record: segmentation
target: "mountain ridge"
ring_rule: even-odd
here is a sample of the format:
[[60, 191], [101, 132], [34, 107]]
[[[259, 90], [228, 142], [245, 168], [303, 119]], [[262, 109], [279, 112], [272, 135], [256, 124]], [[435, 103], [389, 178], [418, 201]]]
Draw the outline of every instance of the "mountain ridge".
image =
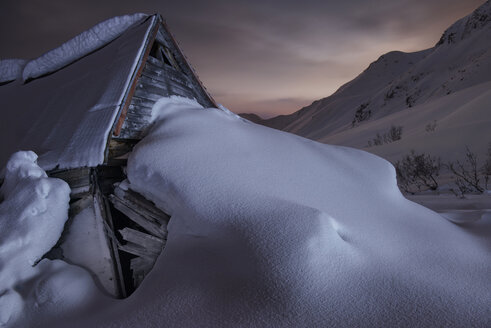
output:
[[293, 133], [315, 140], [321, 141], [332, 135], [357, 127], [371, 121], [380, 119], [400, 111], [409, 110], [415, 106], [422, 105], [464, 89], [472, 87], [491, 80], [491, 2], [489, 0], [472, 13], [458, 20], [443, 32], [441, 39], [432, 48], [410, 53], [392, 51], [381, 56], [354, 79], [343, 85], [332, 95], [318, 100], [289, 115], [283, 115], [255, 122], [274, 128]]

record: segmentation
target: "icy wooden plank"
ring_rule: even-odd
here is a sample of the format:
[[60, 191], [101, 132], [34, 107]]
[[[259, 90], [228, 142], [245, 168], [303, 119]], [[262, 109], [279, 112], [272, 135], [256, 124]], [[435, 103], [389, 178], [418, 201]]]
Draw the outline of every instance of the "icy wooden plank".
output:
[[165, 243], [163, 239], [126, 227], [118, 232], [122, 235], [124, 240], [139, 245], [143, 247], [148, 251], [157, 255], [160, 253]]
[[171, 95], [168, 91], [166, 95], [163, 95], [150, 92], [142, 88], [137, 88], [135, 92], [135, 96], [142, 98], [146, 100], [154, 103], [163, 97], [167, 97]]
[[136, 209], [144, 216], [149, 220], [153, 221], [158, 224], [162, 225], [165, 229], [170, 218], [170, 216], [156, 207], [153, 202], [149, 201], [144, 197], [137, 193], [129, 189], [126, 190], [118, 186], [117, 185], [114, 189], [115, 195], [128, 206]]
[[166, 235], [166, 231], [159, 225], [155, 223], [139, 213], [138, 211], [130, 207], [123, 201], [114, 195], [110, 195], [110, 199], [116, 209], [117, 209], [126, 215], [130, 219], [136, 223], [149, 232], [157, 236], [164, 238]]
[[153, 106], [155, 102], [147, 99], [145, 98], [141, 98], [135, 95], [132, 99], [132, 100], [131, 104], [137, 106], [139, 105], [145, 107], [152, 109]]
[[127, 244], [119, 244], [117, 248], [123, 251], [137, 256], [146, 258], [153, 261], [158, 255], [159, 254], [152, 253], [143, 247], [133, 243], [129, 242], [125, 243]]
[[154, 78], [162, 82], [167, 82], [169, 79], [175, 81], [179, 82], [184, 84], [191, 83], [191, 80], [185, 75], [179, 72], [173, 68], [169, 66], [165, 66], [163, 67], [155, 65], [154, 62], [147, 62], [143, 71], [143, 75]]

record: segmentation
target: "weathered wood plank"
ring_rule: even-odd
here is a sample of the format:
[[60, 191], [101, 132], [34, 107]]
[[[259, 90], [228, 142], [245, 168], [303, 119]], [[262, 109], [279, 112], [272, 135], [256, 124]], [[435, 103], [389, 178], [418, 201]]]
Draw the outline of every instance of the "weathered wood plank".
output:
[[90, 174], [91, 168], [86, 167], [82, 168], [63, 170], [57, 170], [49, 171], [48, 174], [50, 177], [57, 178], [61, 179], [68, 183], [71, 188], [75, 188], [82, 187], [90, 185]]
[[112, 275], [114, 278], [115, 289], [120, 297], [127, 297], [127, 290], [124, 281], [120, 259], [117, 250], [117, 242], [114, 238], [114, 229], [112, 217], [109, 205], [102, 192], [99, 186], [98, 180], [96, 172], [92, 171], [91, 175], [94, 182], [94, 198], [93, 196], [95, 214], [98, 219], [102, 220], [106, 229], [106, 239], [109, 251], [112, 258], [113, 266]]
[[150, 272], [154, 265], [156, 259], [150, 260], [144, 257], [136, 257], [130, 260], [130, 268], [133, 272], [133, 280], [135, 287], [138, 287], [141, 283], [146, 275]]
[[118, 249], [131, 254], [138, 256], [147, 258], [151, 260], [152, 260], [156, 257], [155, 254], [153, 254], [149, 252], [144, 248], [136, 244], [134, 244], [129, 242], [125, 244], [120, 244], [118, 245]]
[[172, 35], [167, 27], [165, 21], [160, 24], [158, 33], [162, 34], [165, 39], [170, 46], [168, 47], [172, 52], [176, 60], [179, 64], [185, 74], [190, 77], [193, 83], [193, 88], [199, 95], [197, 98], [198, 102], [205, 107], [218, 107], [214, 100], [203, 85], [195, 71], [187, 60], [184, 54], [180, 48], [177, 42]]
[[147, 63], [151, 63], [156, 66], [159, 67], [166, 67], [164, 66], [172, 67], [168, 65], [163, 61], [151, 56], [150, 55], [147, 59]]
[[154, 101], [146, 99], [147, 98], [141, 98], [135, 95], [132, 100], [132, 103], [130, 104], [137, 106], [141, 106], [146, 107], [151, 109], [155, 103]]
[[169, 48], [170, 46], [168, 42], [165, 38], [163, 34], [161, 29], [159, 29], [156, 36], [156, 40], [166, 47]]
[[142, 89], [148, 92], [165, 96], [169, 94], [183, 95], [187, 95], [195, 99], [195, 95], [193, 91], [192, 86], [191, 87], [185, 84], [176, 81], [170, 80], [166, 82], [162, 82], [148, 77], [143, 74], [137, 84], [137, 89], [140, 90]]
[[140, 105], [137, 105], [131, 104], [128, 112], [128, 116], [135, 117], [135, 116], [143, 118], [147, 121], [150, 121], [152, 117], [152, 107], [148, 107]]
[[119, 230], [119, 232], [125, 241], [133, 243], [143, 247], [150, 253], [152, 253], [158, 256], [165, 244], [163, 239], [126, 227], [126, 228]]
[[147, 219], [155, 222], [156, 224], [161, 225], [165, 230], [170, 218], [170, 216], [156, 207], [154, 203], [148, 200], [141, 195], [129, 189], [124, 189], [118, 186], [115, 186], [114, 191], [115, 194], [119, 199], [127, 204], [127, 206], [132, 207], [138, 210], [138, 212], [147, 217]]
[[125, 155], [132, 151], [132, 150], [138, 141], [139, 140], [126, 139], [118, 138], [114, 138], [110, 140], [108, 152], [109, 150], [108, 156], [109, 160]]
[[[149, 85], [139, 82], [137, 88], [135, 92], [138, 96], [148, 99], [157, 100], [163, 97], [167, 97], [173, 95], [172, 91], [171, 89], [163, 86], [155, 86]], [[158, 95], [157, 99], [149, 97], [148, 96], [149, 94], [154, 95]]]
[[143, 55], [140, 59], [138, 65], [138, 69], [134, 72], [130, 86], [126, 93], [124, 97], [124, 101], [120, 111], [119, 116], [113, 127], [112, 135], [118, 136], [125, 120], [128, 108], [131, 102], [131, 100], [135, 92], [137, 80], [138, 80], [145, 65], [145, 63], [150, 56], [149, 55], [154, 41], [158, 32], [160, 24], [155, 24], [152, 29], [151, 35], [145, 40], [145, 51]]
[[193, 88], [192, 84], [185, 80], [178, 77], [175, 72], [171, 74], [163, 76], [156, 76], [153, 74], [148, 74], [147, 72], [143, 72], [140, 78], [139, 83], [146, 84], [161, 88], [165, 90], [171, 89], [174, 85], [180, 87], [178, 88], [183, 88], [191, 90]]
[[151, 101], [155, 103], [157, 101], [161, 98], [163, 97], [167, 97], [171, 95], [169, 92], [165, 95], [152, 93], [142, 89], [137, 89], [135, 92], [135, 96], [137, 96], [140, 98], [142, 98], [148, 101]]
[[151, 62], [147, 62], [143, 71], [142, 74], [151, 77], [160, 81], [165, 82], [169, 80], [169, 79], [183, 84], [193, 84], [189, 78], [189, 77], [168, 66], [160, 67]]
[[69, 217], [73, 218], [74, 217], [86, 208], [92, 205], [94, 201], [92, 196], [91, 195], [82, 198], [70, 204], [69, 213]]
[[159, 237], [164, 238], [166, 237], [166, 232], [163, 227], [150, 220], [136, 211], [136, 210], [132, 208], [127, 206], [123, 201], [114, 195], [110, 195], [110, 199], [115, 208], [122, 212], [124, 214], [130, 219], [147, 231], [152, 234]]

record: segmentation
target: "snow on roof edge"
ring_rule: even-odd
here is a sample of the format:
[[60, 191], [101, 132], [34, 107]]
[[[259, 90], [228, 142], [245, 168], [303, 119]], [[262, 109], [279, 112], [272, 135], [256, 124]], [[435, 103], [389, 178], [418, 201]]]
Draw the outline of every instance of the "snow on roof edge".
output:
[[119, 16], [108, 19], [81, 33], [58, 47], [27, 63], [22, 73], [22, 78], [24, 82], [30, 79], [36, 78], [55, 71], [64, 67], [86, 55], [98, 49], [112, 41], [126, 31], [129, 27], [149, 16], [141, 13], [136, 14]]
[[9, 82], [15, 80], [22, 75], [22, 72], [28, 60], [22, 59], [0, 59], [0, 83]]

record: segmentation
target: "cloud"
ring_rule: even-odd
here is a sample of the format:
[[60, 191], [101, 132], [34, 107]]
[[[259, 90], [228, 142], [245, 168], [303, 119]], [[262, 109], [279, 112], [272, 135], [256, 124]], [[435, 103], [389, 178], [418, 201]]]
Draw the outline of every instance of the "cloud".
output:
[[161, 13], [210, 92], [219, 100], [236, 110], [255, 105], [267, 112], [267, 98], [272, 108], [285, 108], [285, 112], [295, 110], [308, 99], [313, 100], [327, 96], [359, 73], [382, 54], [391, 50], [414, 51], [430, 47], [436, 43], [446, 27], [482, 4], [485, 0], [362, 0], [340, 1], [312, 0], [265, 0], [261, 1], [241, 0], [192, 0], [172, 1], [142, 0], [137, 2], [130, 0], [82, 1], [53, 0], [48, 2], [39, 0], [1, 0], [0, 9], [0, 57], [35, 57], [99, 22], [112, 16], [135, 12]]

